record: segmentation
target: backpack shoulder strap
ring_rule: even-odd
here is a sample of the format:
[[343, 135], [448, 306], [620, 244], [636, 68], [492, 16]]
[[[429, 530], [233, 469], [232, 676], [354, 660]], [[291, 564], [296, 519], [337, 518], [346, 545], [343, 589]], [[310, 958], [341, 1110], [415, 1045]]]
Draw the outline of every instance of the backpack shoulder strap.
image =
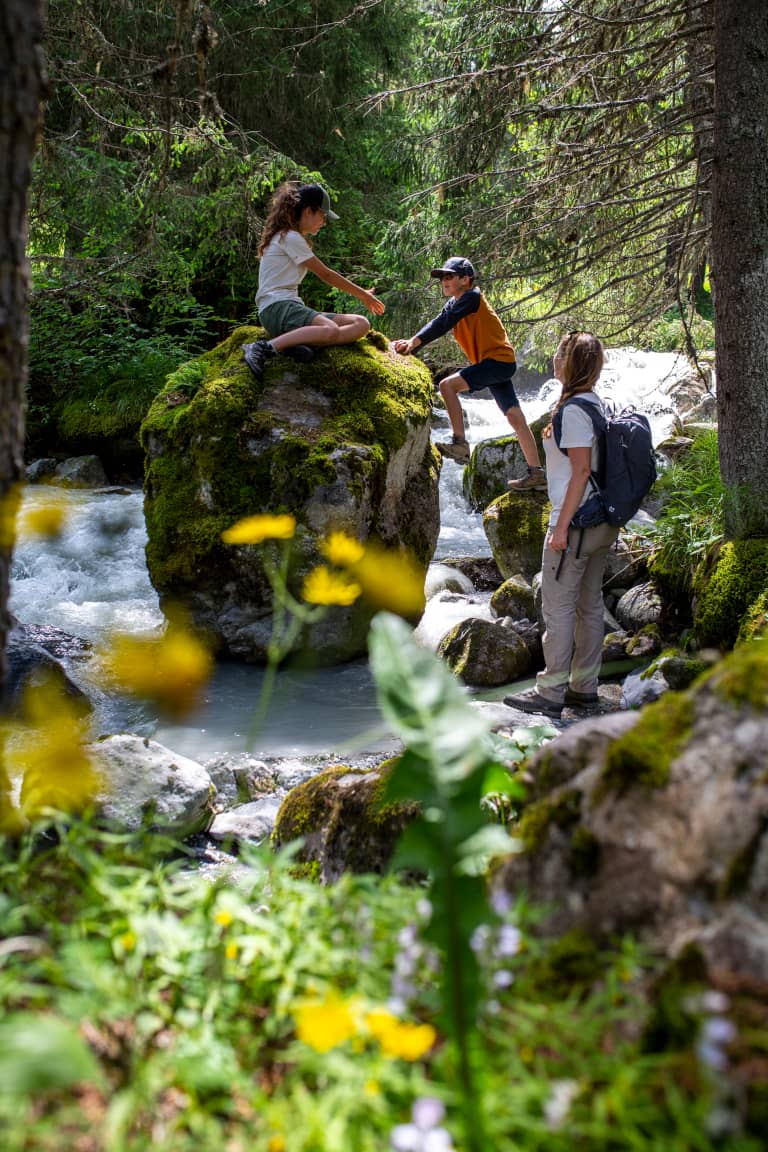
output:
[[569, 398], [555, 414], [552, 419], [553, 433], [556, 445], [561, 452], [568, 454], [559, 446], [562, 434], [562, 415], [565, 408], [570, 405], [575, 405], [587, 412], [591, 419], [599, 442], [606, 429], [606, 419], [601, 409], [589, 400], [577, 395]]

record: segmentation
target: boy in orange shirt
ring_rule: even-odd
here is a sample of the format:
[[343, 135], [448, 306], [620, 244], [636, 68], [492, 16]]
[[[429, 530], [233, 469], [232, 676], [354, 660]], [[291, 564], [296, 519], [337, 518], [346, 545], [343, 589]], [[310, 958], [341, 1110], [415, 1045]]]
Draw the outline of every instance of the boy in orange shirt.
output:
[[452, 441], [436, 444], [441, 454], [462, 463], [469, 460], [470, 452], [464, 433], [463, 413], [458, 397], [461, 392], [473, 392], [488, 388], [516, 434], [528, 466], [526, 476], [509, 482], [510, 489], [546, 489], [545, 473], [541, 465], [535, 440], [520, 406], [512, 381], [516, 366], [515, 352], [498, 316], [474, 283], [476, 273], [470, 261], [463, 257], [450, 257], [441, 268], [432, 269], [431, 276], [441, 280], [443, 294], [448, 300], [442, 311], [413, 337], [394, 341], [394, 350], [400, 354], [407, 355], [454, 329], [455, 339], [471, 364], [442, 380], [440, 386], [453, 431]]

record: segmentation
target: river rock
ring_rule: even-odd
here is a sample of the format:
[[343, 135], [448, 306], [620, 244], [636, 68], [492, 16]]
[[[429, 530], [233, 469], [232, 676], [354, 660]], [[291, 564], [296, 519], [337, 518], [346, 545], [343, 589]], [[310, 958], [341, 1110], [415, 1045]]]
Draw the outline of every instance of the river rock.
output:
[[56, 459], [52, 457], [43, 457], [30, 462], [27, 466], [25, 472], [25, 477], [28, 483], [40, 483], [51, 479], [54, 475], [58, 463]]
[[546, 493], [528, 492], [508, 492], [492, 501], [483, 513], [483, 527], [496, 563], [504, 578], [520, 574], [529, 579], [540, 571], [543, 546], [548, 524], [549, 503]]
[[268, 839], [272, 832], [283, 797], [267, 797], [260, 800], [239, 805], [215, 816], [208, 833], [211, 838], [218, 841], [248, 842], [252, 844], [259, 844]]
[[522, 475], [526, 472], [526, 462], [518, 441], [514, 435], [504, 437], [489, 439], [478, 443], [473, 450], [469, 463], [465, 469], [462, 482], [464, 496], [473, 511], [481, 511], [494, 499], [507, 491], [507, 480]]
[[108, 485], [109, 481], [100, 459], [94, 454], [68, 458], [57, 465], [53, 475], [54, 482], [63, 487], [82, 488], [98, 488]]
[[216, 789], [218, 807], [255, 800], [277, 791], [279, 787], [278, 779], [274, 769], [262, 761], [247, 753], [228, 754], [224, 753], [205, 762], [204, 766]]
[[531, 585], [522, 576], [518, 575], [507, 579], [494, 593], [491, 598], [490, 605], [492, 614], [497, 617], [506, 617], [516, 620], [536, 620], [536, 611], [534, 593]]
[[296, 859], [316, 871], [324, 883], [335, 882], [345, 871], [382, 873], [387, 869], [402, 831], [418, 814], [418, 806], [414, 804], [384, 804], [382, 795], [394, 761], [388, 761], [372, 769], [360, 771], [344, 766], [330, 767], [290, 792], [283, 802], [277, 817], [272, 839], [273, 847], [278, 848], [298, 839], [303, 841]]
[[427, 599], [442, 591], [463, 594], [470, 594], [475, 591], [474, 585], [469, 577], [450, 565], [441, 563], [432, 563], [429, 567], [425, 583], [425, 595]]
[[658, 625], [662, 619], [663, 607], [661, 598], [651, 583], [646, 582], [629, 588], [616, 604], [615, 613], [616, 620], [621, 627], [629, 631], [636, 632], [646, 625], [653, 624]]
[[[670, 693], [642, 710], [614, 720], [586, 720], [532, 755], [524, 769], [536, 784], [536, 799], [525, 808], [515, 829], [522, 852], [505, 860], [495, 874], [495, 884], [513, 896], [522, 895], [546, 912], [540, 928], [547, 935], [582, 930], [604, 940], [632, 932], [650, 946], [674, 953], [685, 943], [696, 941], [716, 959], [714, 940], [728, 937], [731, 968], [744, 977], [768, 981], [768, 952], [748, 930], [768, 917], [768, 782], [765, 750], [768, 745], [768, 645], [758, 642], [743, 645], [683, 693]], [[572, 777], [564, 763], [570, 759], [577, 771]]]
[[614, 545], [607, 553], [603, 581], [603, 591], [611, 591], [617, 588], [626, 589], [640, 581], [647, 571], [647, 559], [652, 546], [642, 537], [635, 533], [622, 530]]
[[500, 623], [474, 618], [468, 618], [458, 623], [441, 639], [436, 654], [444, 660], [451, 670], [470, 686], [489, 687], [508, 683], [521, 677], [530, 669], [531, 655], [528, 645], [512, 628], [504, 628]]
[[[439, 459], [428, 438], [433, 385], [428, 371], [417, 359], [395, 356], [386, 338], [375, 332], [352, 345], [322, 350], [309, 365], [278, 356], [266, 366], [263, 382], [257, 382], [244, 363], [241, 345], [262, 335], [260, 328], [238, 328], [225, 342], [170, 376], [142, 425], [142, 441], [146, 449], [145, 508], [148, 535], [147, 558], [150, 576], [164, 603], [180, 604], [227, 656], [264, 661], [271, 635], [272, 594], [258, 546], [223, 546], [220, 533], [243, 517], [261, 513], [291, 512], [297, 521], [289, 575], [290, 589], [299, 596], [304, 576], [318, 563], [317, 538], [339, 528], [363, 541], [375, 537], [389, 547], [406, 547], [425, 571], [439, 532]], [[348, 607], [334, 607], [296, 639], [294, 648], [310, 647], [316, 657], [331, 664], [365, 653], [368, 623], [375, 608], [362, 599]]]
[[6, 638], [6, 653], [7, 673], [0, 690], [0, 708], [15, 714], [21, 710], [24, 690], [29, 685], [39, 685], [46, 678], [53, 677], [69, 699], [85, 714], [91, 710], [91, 702], [85, 692], [68, 674], [62, 661], [85, 661], [91, 653], [91, 645], [86, 641], [49, 626], [24, 625], [14, 620]]
[[100, 814], [117, 827], [131, 831], [147, 826], [181, 839], [204, 830], [212, 818], [215, 789], [210, 776], [201, 764], [171, 751], [155, 741], [133, 735], [112, 735], [87, 747], [102, 774], [104, 785], [96, 803]]

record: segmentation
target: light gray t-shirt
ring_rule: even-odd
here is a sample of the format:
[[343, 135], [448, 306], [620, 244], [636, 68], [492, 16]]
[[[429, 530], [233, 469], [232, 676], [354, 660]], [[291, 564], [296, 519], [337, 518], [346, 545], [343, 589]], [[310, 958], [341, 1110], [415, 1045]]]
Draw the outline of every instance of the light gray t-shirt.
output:
[[290, 230], [283, 234], [276, 234], [268, 244], [261, 258], [258, 287], [255, 299], [257, 307], [261, 308], [281, 300], [301, 300], [299, 293], [299, 285], [305, 276], [307, 271], [305, 264], [314, 254], [312, 249], [304, 237], [296, 230]]
[[[543, 440], [548, 492], [552, 507], [549, 522], [550, 528], [556, 525], [572, 474], [572, 467], [569, 457], [558, 449], [553, 434]], [[562, 411], [562, 425], [561, 448], [592, 447], [591, 466], [593, 471], [597, 470], [599, 462], [598, 443], [590, 416], [577, 405], [569, 404]], [[587, 400], [603, 411], [602, 400], [593, 392], [579, 394], [580, 398]], [[580, 505], [591, 495], [591, 485], [587, 483]]]

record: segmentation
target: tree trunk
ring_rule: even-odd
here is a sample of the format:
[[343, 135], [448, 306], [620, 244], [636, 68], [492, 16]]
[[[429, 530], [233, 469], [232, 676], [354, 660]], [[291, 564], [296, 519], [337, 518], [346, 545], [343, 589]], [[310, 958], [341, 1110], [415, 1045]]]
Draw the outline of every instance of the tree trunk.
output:
[[40, 125], [41, 102], [46, 84], [42, 50], [42, 0], [0, 0], [0, 686], [6, 677], [5, 648], [10, 621], [7, 608], [12, 547], [12, 512], [23, 473], [24, 406], [28, 337], [28, 268], [26, 256], [28, 190], [31, 176], [31, 164]]
[[712, 238], [720, 461], [726, 492], [726, 535], [732, 539], [754, 536], [768, 537], [768, 18], [765, 0], [715, 0], [715, 59], [716, 79]]

